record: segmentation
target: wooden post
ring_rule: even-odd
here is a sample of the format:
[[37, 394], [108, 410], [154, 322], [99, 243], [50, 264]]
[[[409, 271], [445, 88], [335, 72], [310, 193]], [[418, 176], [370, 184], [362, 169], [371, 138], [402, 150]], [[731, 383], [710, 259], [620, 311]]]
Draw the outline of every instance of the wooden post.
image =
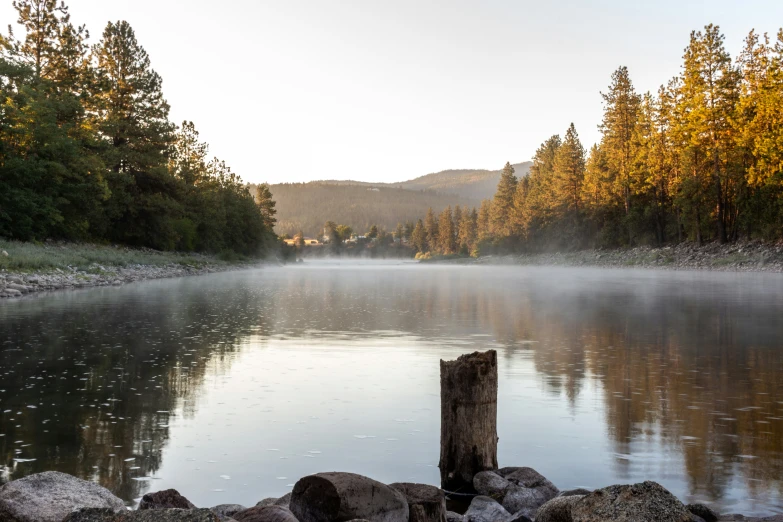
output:
[[441, 407], [441, 430], [440, 471], [442, 489], [449, 491], [473, 491], [472, 479], [478, 472], [497, 469], [497, 392], [498, 388], [497, 355], [495, 349], [483, 353], [477, 352], [461, 356], [455, 361], [440, 361]]

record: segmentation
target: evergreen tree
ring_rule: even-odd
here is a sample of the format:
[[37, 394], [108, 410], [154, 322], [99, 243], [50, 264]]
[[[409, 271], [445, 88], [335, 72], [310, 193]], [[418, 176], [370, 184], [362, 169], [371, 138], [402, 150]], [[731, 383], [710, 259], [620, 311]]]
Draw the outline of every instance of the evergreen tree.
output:
[[419, 219], [416, 224], [413, 230], [411, 238], [412, 243], [414, 247], [417, 252], [422, 253], [429, 251], [429, 248], [427, 240], [427, 234], [421, 219]]
[[572, 122], [567, 131], [562, 144], [558, 149], [554, 159], [554, 169], [555, 189], [559, 204], [562, 212], [578, 212], [581, 208], [582, 185], [585, 172], [585, 152]]
[[456, 250], [455, 245], [455, 230], [451, 207], [449, 206], [441, 212], [438, 223], [439, 243], [440, 251], [445, 255], [453, 254]]
[[92, 100], [97, 127], [109, 144], [103, 159], [111, 172], [108, 179], [112, 195], [107, 210], [110, 237], [137, 245], [149, 244], [160, 248], [171, 248], [176, 239], [172, 221], [183, 211], [175, 198], [177, 187], [167, 168], [173, 137], [173, 126], [168, 120], [169, 107], [162, 94], [160, 76], [152, 70], [147, 53], [137, 41], [133, 30], [127, 22], [108, 23], [101, 40], [93, 50], [97, 71], [98, 88]]
[[[268, 184], [264, 183], [257, 186], [256, 202], [259, 206], [265, 227], [269, 230], [272, 230], [276, 222], [275, 216], [277, 212], [276, 208], [276, 202], [274, 201]], [[350, 227], [348, 227], [348, 236], [346, 237], [340, 234], [341, 240], [347, 239], [351, 235]]]
[[513, 218], [514, 198], [517, 186], [517, 179], [515, 176], [514, 168], [507, 162], [502, 171], [497, 190], [493, 199], [490, 214], [490, 232], [499, 236], [507, 236], [511, 235], [513, 228]]
[[427, 245], [430, 249], [436, 249], [440, 244], [439, 237], [438, 222], [437, 222], [432, 208], [429, 208], [425, 217], [424, 224], [424, 228], [426, 233]]

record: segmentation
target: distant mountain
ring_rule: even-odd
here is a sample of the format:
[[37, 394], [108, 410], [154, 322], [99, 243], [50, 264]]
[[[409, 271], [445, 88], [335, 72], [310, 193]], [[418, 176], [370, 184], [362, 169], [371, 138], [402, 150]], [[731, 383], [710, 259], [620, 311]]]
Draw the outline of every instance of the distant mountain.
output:
[[[479, 202], [483, 199], [491, 198], [495, 193], [500, 177], [501, 170], [465, 169], [459, 170], [447, 170], [422, 176], [409, 181], [392, 185], [413, 190], [432, 190], [443, 193], [448, 193], [475, 200]], [[532, 162], [525, 162], [513, 165], [517, 178], [524, 177], [528, 175]]]
[[[278, 212], [277, 234], [294, 234], [301, 230], [308, 236], [318, 236], [326, 220], [349, 225], [359, 232], [365, 232], [373, 223], [392, 231], [398, 222], [413, 221], [424, 216], [430, 207], [437, 213], [449, 206], [478, 207], [483, 199], [491, 198], [494, 194], [500, 177], [500, 170], [467, 169], [463, 170], [447, 170], [422, 176], [411, 180], [397, 183], [371, 183], [346, 180], [328, 180], [305, 183], [277, 184], [270, 187]], [[528, 175], [531, 161], [513, 165], [518, 178]]]

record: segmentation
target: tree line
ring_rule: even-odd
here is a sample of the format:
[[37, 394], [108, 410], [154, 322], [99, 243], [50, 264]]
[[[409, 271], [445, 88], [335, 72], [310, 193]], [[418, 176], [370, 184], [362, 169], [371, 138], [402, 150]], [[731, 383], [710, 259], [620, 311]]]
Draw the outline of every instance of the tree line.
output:
[[267, 186], [259, 186], [254, 195], [224, 161], [209, 157], [207, 144], [201, 141], [192, 121], [177, 126], [169, 120], [169, 106], [162, 93], [162, 79], [152, 68], [150, 60], [127, 21], [108, 22], [98, 42], [90, 46], [87, 28], [72, 23], [67, 5], [56, 0], [14, 0], [13, 5], [25, 34], [0, 37], [0, 236], [20, 240], [57, 239], [103, 241], [166, 250], [225, 252], [257, 256], [274, 243], [275, 206]]
[[783, 28], [774, 39], [751, 30], [738, 57], [733, 60], [725, 48], [724, 37], [717, 26], [711, 25], [692, 33], [684, 53], [681, 73], [653, 93], [637, 93], [625, 66], [613, 72], [608, 90], [602, 94], [604, 109], [600, 142], [586, 152], [572, 123], [563, 136], [555, 135], [544, 141], [535, 153], [529, 175], [518, 180], [510, 163], [505, 165], [494, 198], [483, 202], [478, 212], [470, 211], [467, 220], [464, 210], [450, 220], [448, 208], [436, 219], [431, 211], [417, 223], [416, 248], [421, 252], [544, 250], [659, 245], [688, 241], [780, 240], [783, 236]]

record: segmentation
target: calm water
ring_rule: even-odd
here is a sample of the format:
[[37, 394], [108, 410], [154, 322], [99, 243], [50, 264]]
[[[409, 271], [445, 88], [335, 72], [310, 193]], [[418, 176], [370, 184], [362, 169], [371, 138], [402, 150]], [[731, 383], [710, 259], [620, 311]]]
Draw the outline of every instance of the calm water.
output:
[[686, 501], [710, 501], [723, 511], [754, 513], [783, 512], [783, 277], [775, 275], [684, 273], [566, 269], [420, 266], [406, 263], [364, 264], [314, 264], [142, 283], [124, 287], [67, 292], [0, 303], [0, 482], [52, 468], [97, 481], [130, 502], [147, 491], [175, 487], [201, 507], [231, 502], [251, 505], [265, 497], [283, 495], [301, 475], [341, 469], [369, 475], [379, 480], [438, 483], [439, 407], [438, 360], [481, 349], [499, 350], [499, 464], [533, 466], [561, 488], [592, 487], [650, 479], [660, 482]]

